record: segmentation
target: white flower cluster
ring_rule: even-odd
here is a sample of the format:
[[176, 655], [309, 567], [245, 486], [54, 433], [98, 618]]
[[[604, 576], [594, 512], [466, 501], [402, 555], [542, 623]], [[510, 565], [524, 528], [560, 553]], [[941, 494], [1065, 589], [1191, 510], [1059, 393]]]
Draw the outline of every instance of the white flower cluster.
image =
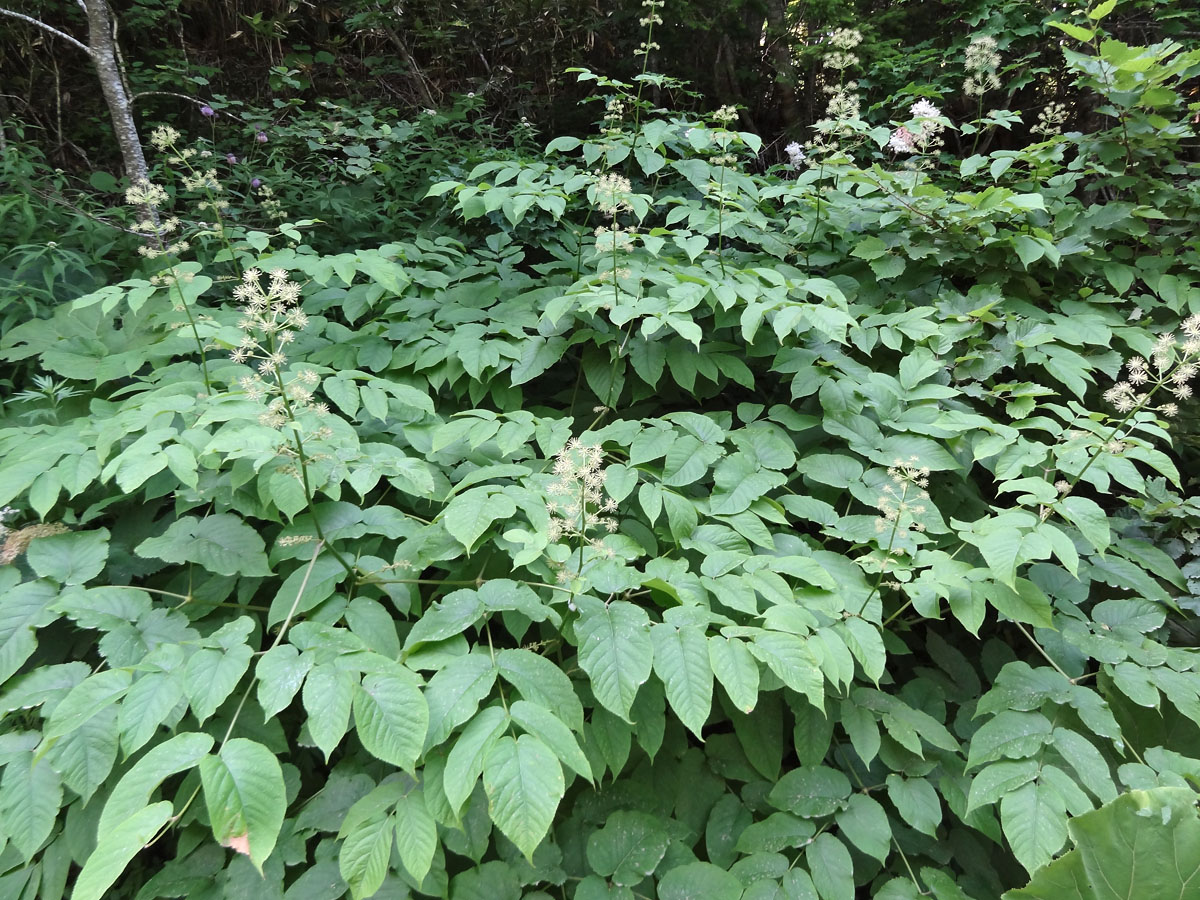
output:
[[[619, 523], [610, 514], [617, 510], [616, 501], [604, 496], [603, 490], [607, 473], [603, 466], [603, 451], [599, 446], [585, 445], [576, 438], [571, 438], [555, 458], [553, 469], [556, 480], [549, 485], [547, 492], [551, 498], [545, 505], [550, 515], [548, 534], [550, 541], [556, 542], [566, 538], [577, 538], [599, 553], [611, 558], [614, 552], [603, 543], [602, 537], [588, 537], [589, 530], [602, 529], [609, 534], [616, 531]], [[569, 580], [570, 575], [565, 568], [559, 572], [561, 581]]]
[[1032, 133], [1048, 136], [1059, 134], [1062, 126], [1068, 118], [1068, 111], [1066, 105], [1060, 102], [1051, 102], [1040, 111], [1037, 122], [1031, 129]]
[[989, 90], [998, 89], [1001, 85], [997, 72], [1001, 62], [995, 39], [989, 36], [982, 36], [975, 39], [968, 45], [965, 56], [965, 66], [968, 76], [964, 82], [964, 92], [970, 96], [981, 96]]
[[662, 49], [659, 44], [649, 39], [655, 24], [661, 24], [663, 20], [659, 12], [665, 5], [665, 0], [643, 0], [641, 5], [646, 11], [646, 15], [640, 19], [641, 26], [648, 28], [647, 40], [643, 41], [634, 52], [634, 56], [648, 56], [653, 50]]
[[260, 270], [250, 269], [245, 272], [242, 283], [234, 290], [234, 297], [243, 303], [241, 320], [237, 323], [244, 336], [231, 355], [233, 362], [255, 364], [256, 373], [239, 378], [238, 384], [251, 400], [267, 400], [267, 409], [260, 417], [260, 423], [277, 428], [293, 417], [298, 408], [322, 414], [328, 412], [327, 406], [312, 399], [320, 378], [313, 370], [302, 370], [285, 384], [281, 374], [288, 361], [285, 349], [308, 323], [307, 315], [297, 306], [302, 286], [289, 280], [287, 272], [281, 269], [271, 271], [268, 284], [264, 289]]
[[1161, 333], [1152, 348], [1150, 361], [1135, 356], [1126, 362], [1126, 380], [1119, 382], [1105, 392], [1104, 397], [1120, 414], [1127, 414], [1142, 409], [1161, 413], [1168, 418], [1178, 414], [1178, 405], [1172, 401], [1152, 407], [1149, 402], [1154, 393], [1161, 389], [1167, 390], [1178, 400], [1188, 400], [1194, 393], [1190, 383], [1200, 369], [1200, 313], [1186, 318], [1181, 326], [1184, 336], [1182, 342], [1172, 333]]
[[941, 134], [945, 127], [941, 119], [942, 113], [933, 103], [926, 99], [922, 99], [910, 106], [910, 114], [916, 125], [915, 129], [904, 126], [897, 128], [889, 138], [888, 146], [893, 152], [908, 154], [926, 153], [934, 151], [942, 145]]
[[795, 169], [799, 169], [806, 159], [806, 155], [798, 142], [793, 141], [785, 146], [784, 151], [788, 157], [789, 165]]
[[923, 531], [925, 526], [915, 519], [927, 511], [930, 468], [918, 465], [919, 459], [914, 456], [905, 461], [897, 458], [888, 469], [889, 482], [885, 484], [876, 502], [879, 515], [875, 521], [875, 529], [878, 534], [893, 528], [900, 538], [907, 538], [910, 530]]

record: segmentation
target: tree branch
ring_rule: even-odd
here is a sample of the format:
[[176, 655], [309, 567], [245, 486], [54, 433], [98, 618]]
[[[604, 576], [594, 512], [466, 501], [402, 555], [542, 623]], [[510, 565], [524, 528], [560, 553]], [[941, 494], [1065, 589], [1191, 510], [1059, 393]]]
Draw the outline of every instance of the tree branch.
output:
[[92, 52], [90, 47], [73, 37], [33, 17], [15, 11], [0, 7], [0, 14], [21, 20], [36, 26], [62, 39], [67, 41], [91, 56]]

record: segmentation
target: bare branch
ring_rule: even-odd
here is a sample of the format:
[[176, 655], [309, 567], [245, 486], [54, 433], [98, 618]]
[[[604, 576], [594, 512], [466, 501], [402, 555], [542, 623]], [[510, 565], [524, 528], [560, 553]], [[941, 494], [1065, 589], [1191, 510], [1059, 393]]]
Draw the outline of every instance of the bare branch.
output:
[[0, 7], [0, 14], [24, 21], [40, 28], [72, 44], [86, 53], [90, 56], [92, 52], [90, 47], [73, 37], [33, 17], [14, 11]]

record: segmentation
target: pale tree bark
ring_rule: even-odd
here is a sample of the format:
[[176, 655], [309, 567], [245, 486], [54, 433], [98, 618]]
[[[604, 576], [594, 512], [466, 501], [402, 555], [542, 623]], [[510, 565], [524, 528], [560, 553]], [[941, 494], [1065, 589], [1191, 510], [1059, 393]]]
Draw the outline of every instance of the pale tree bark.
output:
[[88, 19], [88, 40], [86, 44], [72, 36], [35, 18], [0, 6], [0, 14], [29, 23], [69, 43], [86, 53], [93, 62], [110, 115], [127, 176], [133, 182], [148, 178], [148, 169], [132, 110], [130, 99], [122, 78], [113, 31], [112, 15], [106, 0], [77, 0]]

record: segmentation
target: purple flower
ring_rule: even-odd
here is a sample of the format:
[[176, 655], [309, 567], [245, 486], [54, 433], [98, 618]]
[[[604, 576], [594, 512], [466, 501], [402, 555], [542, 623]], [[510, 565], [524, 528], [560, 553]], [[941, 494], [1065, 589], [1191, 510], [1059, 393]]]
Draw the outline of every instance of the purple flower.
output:
[[269, 140], [265, 132], [260, 131], [256, 133], [255, 140], [259, 143], [265, 143]]
[[261, 178], [255, 177], [250, 182], [252, 188], [256, 189], [260, 187], [262, 184]]
[[238, 163], [238, 158], [234, 154], [230, 153], [226, 155], [226, 160], [230, 165], [234, 165]]
[[210, 105], [205, 104], [199, 110], [202, 115], [210, 118], [215, 117], [216, 113], [214, 109]]

